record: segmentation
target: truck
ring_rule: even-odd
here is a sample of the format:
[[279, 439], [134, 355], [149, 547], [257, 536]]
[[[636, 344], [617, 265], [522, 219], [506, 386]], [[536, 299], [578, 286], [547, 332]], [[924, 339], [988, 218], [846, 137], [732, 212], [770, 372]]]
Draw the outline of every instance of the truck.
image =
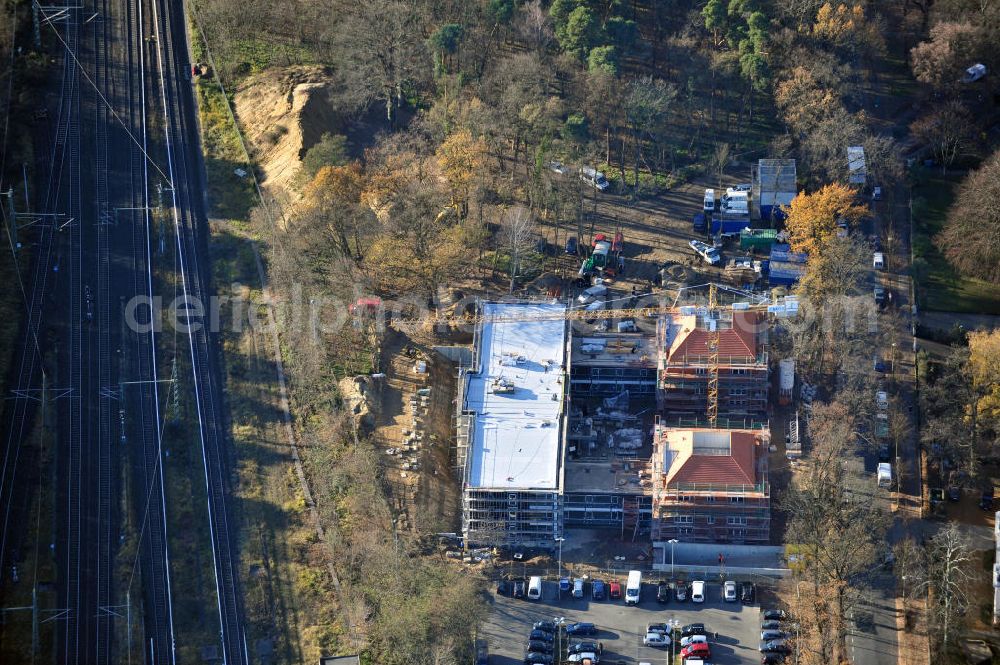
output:
[[771, 261], [781, 261], [802, 264], [806, 263], [808, 259], [808, 255], [804, 253], [791, 251], [790, 245], [783, 243], [777, 243], [771, 246], [770, 257]]
[[879, 487], [888, 488], [892, 486], [892, 471], [890, 463], [879, 463], [877, 469], [877, 483]]
[[642, 577], [641, 571], [635, 570], [629, 571], [625, 594], [625, 601], [626, 605], [637, 605], [639, 602]]

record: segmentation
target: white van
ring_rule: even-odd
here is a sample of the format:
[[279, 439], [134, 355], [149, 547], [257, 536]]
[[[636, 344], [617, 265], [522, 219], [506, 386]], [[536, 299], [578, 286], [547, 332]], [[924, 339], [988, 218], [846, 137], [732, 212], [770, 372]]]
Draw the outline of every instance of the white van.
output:
[[641, 571], [635, 570], [631, 570], [628, 575], [627, 584], [625, 594], [625, 601], [626, 605], [637, 605], [640, 599], [640, 595], [642, 575]]
[[877, 469], [877, 483], [879, 487], [888, 488], [892, 486], [892, 471], [890, 463], [879, 463]]
[[715, 208], [715, 193], [714, 189], [709, 188], [705, 190], [704, 198], [703, 207], [704, 212], [714, 212]]
[[580, 178], [600, 191], [604, 191], [608, 189], [610, 185], [604, 174], [590, 167], [584, 167], [580, 169]]
[[573, 583], [572, 596], [575, 598], [583, 598], [584, 594], [584, 580], [581, 578], [575, 578]]
[[539, 576], [532, 576], [530, 579], [527, 594], [527, 599], [532, 600], [540, 600], [542, 593], [542, 578]]
[[705, 582], [697, 580], [691, 582], [691, 601], [695, 603], [703, 603], [705, 598]]
[[885, 263], [884, 254], [881, 252], [873, 252], [873, 268], [876, 270], [885, 270]]

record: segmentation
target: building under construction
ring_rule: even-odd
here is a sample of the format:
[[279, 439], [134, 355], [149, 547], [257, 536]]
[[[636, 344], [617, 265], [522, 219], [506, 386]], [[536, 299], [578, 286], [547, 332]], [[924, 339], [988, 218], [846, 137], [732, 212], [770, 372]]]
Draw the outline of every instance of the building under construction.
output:
[[564, 409], [567, 323], [560, 317], [566, 310], [565, 304], [505, 303], [483, 304], [483, 314], [500, 320], [485, 320], [476, 327], [471, 368], [462, 370], [461, 408], [458, 418], [458, 458], [462, 468], [463, 494], [463, 534], [468, 544], [493, 546], [551, 547], [562, 532], [564, 456], [566, 434]]
[[658, 421], [655, 425], [651, 465], [652, 485], [652, 510], [651, 537], [654, 542], [675, 539], [688, 542], [768, 543], [770, 534], [770, 490], [768, 480], [768, 455], [769, 435], [767, 430], [685, 429], [665, 427]]
[[682, 312], [663, 316], [658, 323], [658, 405], [665, 421], [674, 424], [707, 424], [710, 398], [715, 390], [718, 425], [722, 427], [737, 423], [744, 426], [763, 414], [767, 407], [769, 382], [768, 371], [766, 313], [758, 311], [742, 311], [724, 308], [685, 307]]

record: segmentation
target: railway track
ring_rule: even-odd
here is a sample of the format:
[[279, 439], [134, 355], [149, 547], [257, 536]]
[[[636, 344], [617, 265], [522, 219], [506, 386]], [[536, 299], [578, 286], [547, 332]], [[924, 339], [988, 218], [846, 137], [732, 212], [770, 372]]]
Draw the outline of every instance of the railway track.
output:
[[[201, 158], [194, 100], [188, 77], [189, 67], [183, 5], [165, 0], [152, 0], [163, 113], [169, 177], [173, 185], [170, 192], [180, 279], [184, 298], [209, 303], [209, 267], [203, 256], [207, 248], [204, 235], [207, 231], [202, 197], [196, 193], [201, 179]], [[231, 526], [228, 506], [230, 459], [224, 420], [219, 365], [212, 339], [205, 325], [189, 326], [187, 332], [205, 484], [219, 620], [221, 654], [223, 661], [230, 665], [250, 663], [245, 633], [237, 545], [238, 530]]]

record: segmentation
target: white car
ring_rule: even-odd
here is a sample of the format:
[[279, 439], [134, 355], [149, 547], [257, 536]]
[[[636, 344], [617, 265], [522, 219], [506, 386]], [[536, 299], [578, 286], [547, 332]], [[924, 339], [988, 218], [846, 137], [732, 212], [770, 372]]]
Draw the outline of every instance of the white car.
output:
[[670, 637], [658, 632], [648, 632], [643, 639], [644, 646], [655, 647], [669, 647], [671, 643]]
[[888, 409], [889, 403], [888, 399], [888, 395], [886, 391], [878, 391], [876, 394], [876, 405], [879, 410], [884, 411]]
[[594, 652], [580, 652], [578, 653], [571, 654], [567, 657], [566, 661], [570, 663], [582, 663], [588, 660], [592, 663], [599, 663], [599, 656]]
[[723, 586], [723, 590], [724, 600], [727, 602], [736, 602], [737, 598], [737, 594], [736, 583], [733, 581], [726, 581]]
[[589, 304], [605, 296], [608, 290], [606, 286], [602, 284], [599, 284], [586, 289], [578, 295], [577, 302], [582, 305]]
[[682, 649], [694, 643], [708, 643], [708, 639], [706, 635], [697, 634], [686, 636], [681, 638], [680, 645]]
[[696, 240], [691, 240], [688, 245], [705, 261], [711, 265], [718, 265], [721, 261], [721, 257], [717, 249], [703, 242]]
[[562, 163], [558, 161], [552, 161], [547, 163], [547, 167], [552, 171], [561, 175], [565, 175], [569, 173], [569, 168]]

